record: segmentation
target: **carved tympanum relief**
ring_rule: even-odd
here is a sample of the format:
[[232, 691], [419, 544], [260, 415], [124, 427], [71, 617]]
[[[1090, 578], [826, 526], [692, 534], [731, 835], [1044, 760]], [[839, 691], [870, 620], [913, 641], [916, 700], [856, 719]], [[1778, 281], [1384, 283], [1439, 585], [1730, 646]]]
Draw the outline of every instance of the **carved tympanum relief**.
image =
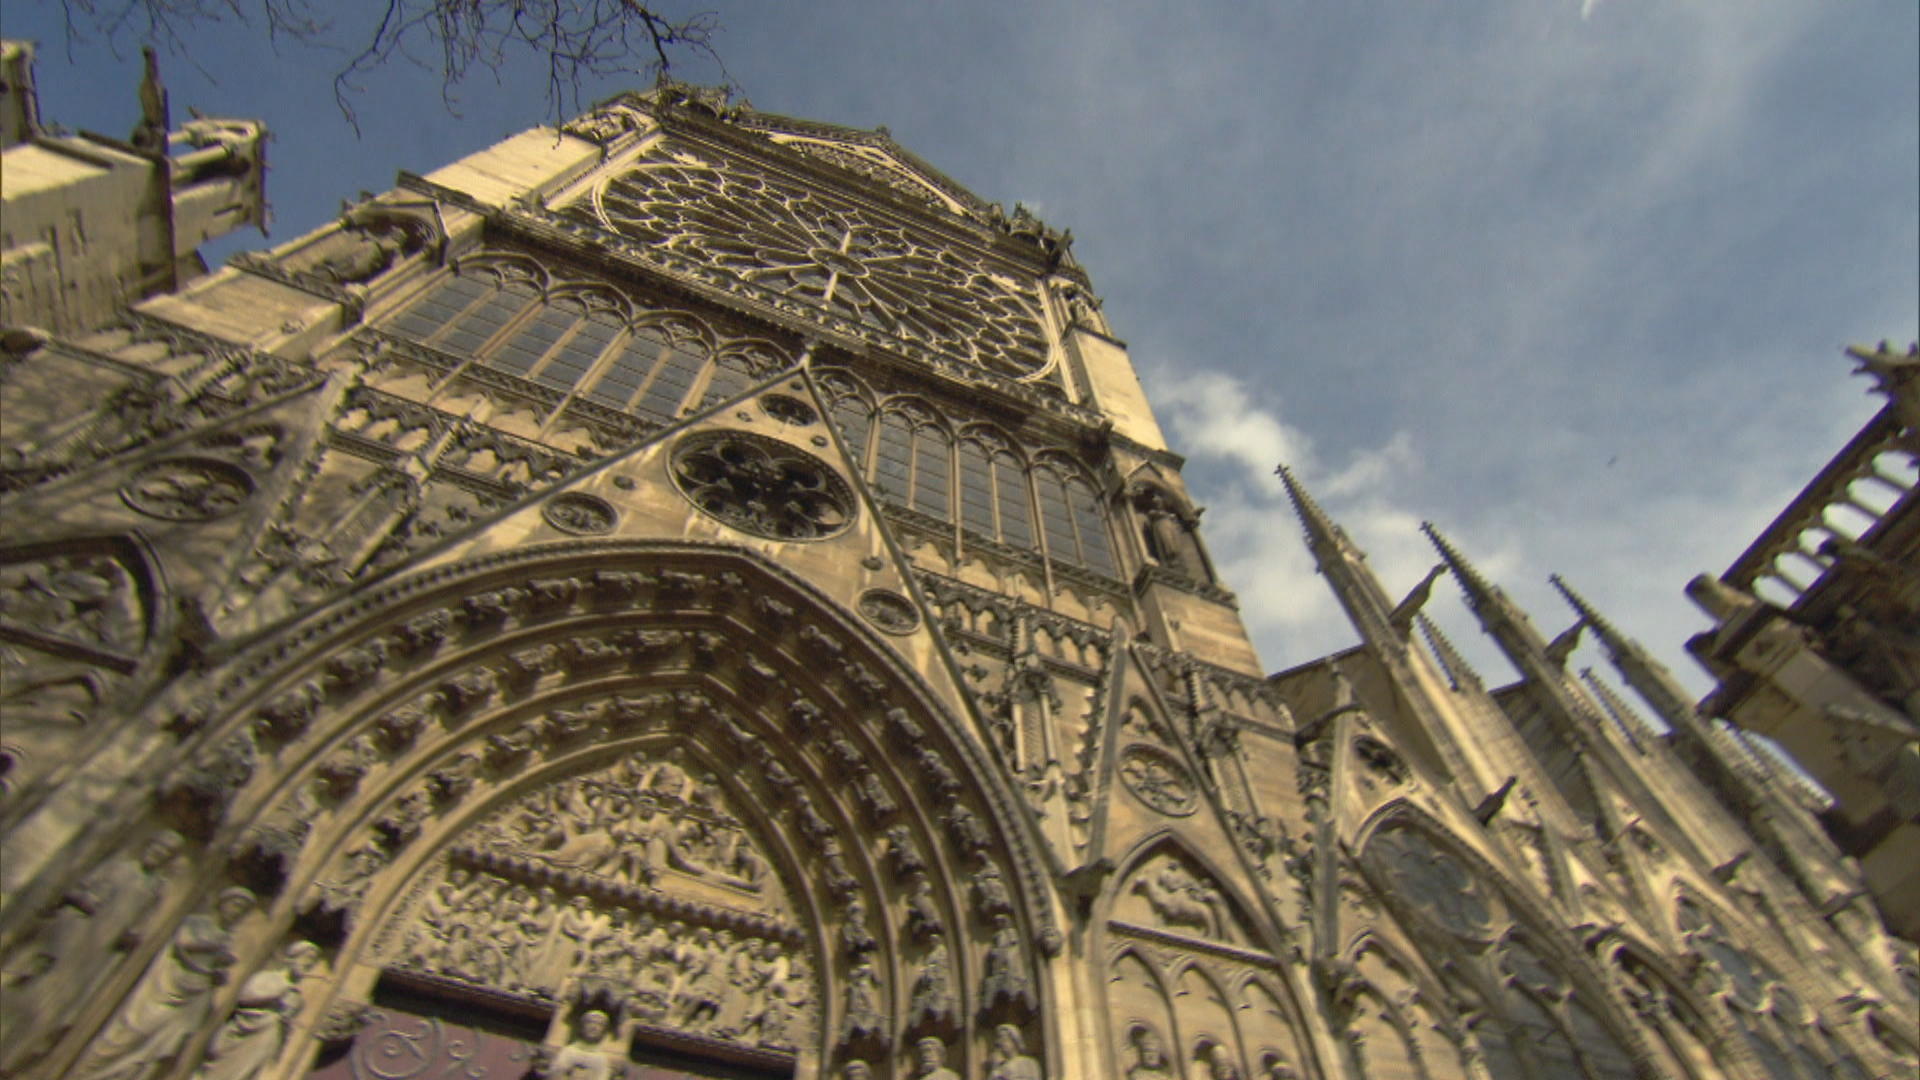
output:
[[712, 151], [696, 152], [667, 143], [650, 150], [632, 169], [601, 182], [584, 211], [602, 226], [657, 251], [670, 252], [853, 321], [866, 329], [951, 354], [1001, 375], [1027, 379], [1047, 370], [1047, 353], [1036, 288], [956, 246], [937, 246], [928, 236], [826, 192], [808, 189], [740, 159], [724, 159]]
[[804, 1043], [814, 1025], [813, 965], [779, 884], [712, 777], [670, 752], [660, 756], [637, 754], [600, 769], [546, 786], [513, 802], [465, 833], [445, 852], [382, 938], [388, 965], [544, 1000], [556, 1000], [571, 986], [593, 988], [639, 1021], [715, 1039], [786, 1050]]
[[1210, 876], [1175, 851], [1163, 851], [1142, 862], [1126, 882], [1115, 902], [1114, 917], [1117, 921], [1215, 941], [1242, 942], [1246, 936], [1226, 895]]

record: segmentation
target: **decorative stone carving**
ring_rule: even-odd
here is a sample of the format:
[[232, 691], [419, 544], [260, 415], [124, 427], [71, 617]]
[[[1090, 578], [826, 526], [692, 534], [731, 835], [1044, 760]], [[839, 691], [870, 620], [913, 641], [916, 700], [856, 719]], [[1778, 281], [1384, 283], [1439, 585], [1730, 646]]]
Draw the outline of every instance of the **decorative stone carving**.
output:
[[918, 1039], [915, 1045], [915, 1080], [961, 1080], [959, 1074], [947, 1066], [947, 1045], [941, 1038], [929, 1036]]
[[186, 918], [165, 951], [156, 958], [111, 1022], [94, 1039], [70, 1075], [76, 1080], [144, 1080], [171, 1061], [192, 1037], [205, 1030], [212, 1016], [214, 994], [236, 960], [230, 946], [234, 926], [256, 906], [255, 896], [244, 888], [228, 888], [217, 897], [211, 913], [197, 913]]
[[1132, 1051], [1133, 1060], [1127, 1069], [1126, 1080], [1170, 1080], [1176, 1075], [1171, 1061], [1166, 1054], [1164, 1040], [1154, 1027], [1144, 1022], [1137, 1022], [1130, 1027], [1127, 1036], [1128, 1043]]
[[951, 984], [951, 957], [943, 935], [934, 934], [929, 939], [914, 976], [908, 1008], [907, 1027], [909, 1032], [953, 1029], [957, 1023], [957, 1006]]
[[1154, 921], [1161, 928], [1189, 933], [1208, 938], [1229, 939], [1232, 920], [1226, 900], [1215, 886], [1199, 878], [1179, 859], [1171, 855], [1162, 855], [1136, 873], [1128, 891], [1144, 899]]
[[553, 1054], [540, 1075], [551, 1080], [617, 1080], [627, 1074], [625, 1064], [605, 1045], [613, 1027], [609, 1014], [599, 1009], [589, 1009], [581, 1014], [575, 1024], [574, 1038], [565, 1046]]
[[884, 631], [895, 634], [908, 634], [917, 629], [921, 620], [917, 609], [908, 598], [894, 591], [885, 589], [869, 589], [860, 596], [857, 609], [870, 622]]
[[1026, 969], [1026, 962], [1019, 932], [1008, 915], [1000, 914], [994, 917], [994, 927], [986, 957], [980, 995], [982, 1009], [985, 1014], [1024, 1017], [1032, 1014], [1035, 1003]]
[[1011, 1024], [1002, 1024], [995, 1027], [993, 1052], [989, 1059], [988, 1080], [1044, 1080], [1044, 1073], [1038, 1061], [1026, 1053], [1024, 1039], [1019, 1027]]
[[542, 508], [542, 518], [558, 530], [574, 535], [602, 535], [612, 532], [617, 521], [617, 512], [606, 500], [583, 492], [563, 492], [547, 500]]
[[564, 133], [605, 146], [628, 132], [646, 129], [651, 123], [643, 112], [631, 105], [613, 101], [596, 109], [587, 114], [569, 121], [561, 127]]
[[[0, 567], [0, 622], [22, 636], [77, 644], [131, 664], [143, 646], [145, 637], [144, 611], [127, 568], [111, 555], [90, 553], [61, 553], [6, 563]], [[18, 720], [21, 714], [10, 706], [7, 711], [9, 720]], [[14, 679], [8, 679], [11, 702]]]
[[320, 963], [320, 949], [310, 942], [301, 941], [289, 946], [279, 961], [249, 977], [242, 985], [234, 1009], [215, 1036], [194, 1076], [196, 1080], [256, 1080], [277, 1060], [287, 1042], [292, 1019], [303, 1003], [298, 983]]
[[760, 408], [769, 416], [783, 424], [798, 427], [805, 427], [818, 422], [820, 416], [809, 404], [797, 398], [782, 394], [766, 394], [759, 399]]
[[1202, 1038], [1204, 1042], [1195, 1057], [1201, 1080], [1241, 1080], [1241, 1071], [1232, 1058], [1232, 1051], [1223, 1043]]
[[1198, 806], [1198, 792], [1191, 773], [1169, 752], [1149, 744], [1135, 743], [1123, 749], [1118, 766], [1118, 774], [1129, 792], [1153, 809], [1171, 816], [1184, 816], [1192, 814]]
[[887, 1038], [888, 1021], [882, 1007], [883, 994], [873, 962], [869, 956], [861, 955], [852, 962], [845, 983], [845, 1002], [842, 1043], [846, 1045], [884, 1044]]
[[843, 531], [851, 522], [856, 502], [846, 481], [826, 463], [780, 441], [742, 432], [702, 432], [682, 438], [672, 453], [672, 475], [683, 494], [704, 513], [740, 531], [774, 540], [802, 541], [823, 539]]
[[213, 458], [177, 457], [155, 462], [141, 469], [121, 491], [123, 500], [132, 508], [151, 517], [177, 522], [198, 522], [216, 519], [235, 511], [251, 497], [255, 486], [252, 478], [244, 469]]
[[0, 1063], [10, 1075], [19, 1073], [62, 1035], [79, 997], [91, 988], [82, 980], [45, 980], [58, 963], [77, 971], [102, 962], [113, 963], [140, 943], [143, 919], [159, 905], [169, 871], [181, 850], [181, 836], [167, 829], [149, 839], [137, 856], [113, 855], [74, 885], [45, 914], [38, 930], [14, 952], [0, 974], [5, 986], [10, 1024], [19, 1032], [46, 1030], [48, 1034], [30, 1046], [22, 1039], [0, 1050]]

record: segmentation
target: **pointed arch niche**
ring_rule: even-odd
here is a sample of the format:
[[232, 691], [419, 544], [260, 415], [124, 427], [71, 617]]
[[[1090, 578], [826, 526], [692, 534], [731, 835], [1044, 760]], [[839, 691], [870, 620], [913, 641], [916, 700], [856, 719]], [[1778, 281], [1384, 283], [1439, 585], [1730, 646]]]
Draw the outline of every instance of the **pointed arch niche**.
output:
[[1270, 939], [1215, 866], [1167, 832], [1144, 840], [1123, 863], [1105, 900], [1105, 951], [1108, 980], [1108, 1037], [1114, 1075], [1142, 1080], [1293, 1075], [1303, 1080], [1320, 1074], [1307, 1057], [1305, 1026]]
[[[1627, 1080], [1659, 1069], [1621, 1016], [1597, 971], [1550, 933], [1535, 930], [1555, 921], [1534, 916], [1492, 869], [1405, 806], [1387, 810], [1363, 841], [1361, 865], [1430, 969], [1445, 974], [1437, 997], [1448, 1014], [1447, 1031], [1470, 1027], [1471, 1056], [1477, 1057], [1490, 1080]], [[1396, 1017], [1413, 1005], [1410, 980], [1391, 980], [1407, 985], [1380, 987], [1380, 964], [1368, 964], [1364, 946], [1350, 954], [1353, 983], [1346, 991], [1354, 999], [1403, 1000]], [[1374, 1057], [1372, 1065], [1362, 1045], [1363, 1067], [1369, 1077], [1418, 1075], [1408, 1069], [1432, 1055], [1435, 1048], [1423, 1046], [1411, 1056]], [[1411, 1040], [1421, 1026], [1409, 1023], [1397, 1027]]]
[[[232, 967], [224, 987], [207, 990], [206, 1017], [234, 1017], [240, 987], [287, 979], [290, 948], [304, 959], [285, 1045], [249, 1047], [266, 1061], [255, 1080], [367, 1065], [380, 1053], [489, 1053], [511, 1068], [566, 1054], [595, 1077], [623, 1062], [655, 1063], [694, 1076], [835, 1076], [856, 1060], [878, 1075], [910, 1074], [918, 1042], [940, 1040], [950, 1068], [975, 1076], [1009, 1024], [1049, 1076], [1061, 1074], [1042, 960], [1059, 946], [1029, 840], [1013, 828], [1012, 795], [926, 687], [853, 617], [759, 557], [721, 547], [602, 542], [544, 545], [403, 579], [266, 647], [273, 674], [206, 691], [219, 704], [194, 739], [195, 757], [161, 804], [198, 814], [193, 840], [209, 852], [235, 852], [226, 869], [177, 882], [172, 918], [205, 908], [225, 885], [244, 885], [260, 904], [231, 927]], [[147, 951], [137, 966], [101, 967], [100, 991], [50, 1060], [107, 1075], [118, 1063], [92, 1060], [90, 1045], [116, 1045], [146, 986], [164, 978], [167, 954]], [[179, 1049], [178, 1076], [224, 1044], [193, 1035]]]

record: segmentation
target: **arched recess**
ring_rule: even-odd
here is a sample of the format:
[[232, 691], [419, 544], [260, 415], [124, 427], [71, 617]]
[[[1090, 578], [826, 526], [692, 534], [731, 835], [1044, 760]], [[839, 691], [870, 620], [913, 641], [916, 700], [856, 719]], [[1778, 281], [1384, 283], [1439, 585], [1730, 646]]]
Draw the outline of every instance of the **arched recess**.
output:
[[1484, 1066], [1495, 1079], [1586, 1077], [1590, 1080], [1623, 1080], [1659, 1069], [1643, 1032], [1625, 1017], [1590, 961], [1563, 943], [1551, 913], [1539, 911], [1490, 864], [1409, 803], [1397, 802], [1375, 814], [1358, 837], [1362, 869], [1433, 969], [1447, 973], [1443, 995], [1456, 1012], [1482, 1014], [1473, 1034]]
[[1216, 863], [1184, 842], [1172, 828], [1162, 828], [1139, 840], [1118, 862], [1107, 891], [1096, 905], [1109, 978], [1108, 1048], [1114, 1068], [1123, 1074], [1144, 1055], [1139, 1028], [1150, 1027], [1174, 1074], [1204, 1080], [1217, 1058], [1230, 1063], [1240, 1076], [1254, 1075], [1265, 1054], [1287, 1065], [1302, 1079], [1321, 1075], [1310, 1053], [1306, 1016], [1283, 973], [1281, 945]]
[[[48, 1058], [78, 1076], [112, 1076], [169, 977], [168, 939], [187, 932], [223, 936], [233, 959], [224, 988], [204, 987], [173, 1050], [175, 1076], [222, 1047], [220, 1031], [241, 986], [305, 966], [291, 1038], [260, 1077], [298, 1075], [360, 1007], [397, 985], [413, 998], [437, 992], [533, 1021], [522, 1041], [576, 1054], [615, 1054], [668, 1043], [722, 1060], [826, 1069], [859, 1058], [881, 1075], [908, 1070], [914, 1040], [941, 1039], [954, 1069], [974, 1072], [997, 1025], [1015, 1024], [1028, 1051], [1057, 1074], [1057, 1033], [1046, 1023], [1043, 957], [1057, 950], [1032, 843], [1013, 814], [1014, 797], [924, 686], [854, 619], [760, 557], [721, 547], [604, 542], [548, 545], [425, 573], [318, 616], [255, 653], [272, 674], [203, 690], [220, 705], [203, 717], [192, 756], [161, 794], [162, 811], [208, 855], [207, 872], [169, 882], [164, 916], [143, 927], [145, 946], [123, 964], [93, 957], [98, 993]], [[501, 935], [538, 923], [541, 941], [502, 947], [544, 957], [533, 977], [509, 977], [498, 959], [468, 968], [410, 954], [407, 940], [451, 882], [454, 893], [479, 881], [488, 903], [459, 907]], [[707, 968], [727, 967], [713, 994], [751, 986], [754, 1002], [637, 995], [562, 963], [566, 917], [608, 933], [616, 914], [631, 932], [618, 948], [674, 970], [654, 987], [701, 989], [681, 957], [704, 950]], [[765, 1038], [769, 969], [789, 985], [791, 1039]], [[628, 810], [532, 820], [597, 783], [601, 799], [625, 798]], [[250, 888], [261, 909], [216, 927], [215, 899], [230, 884]], [[594, 1041], [581, 1026], [590, 1010], [610, 1014], [616, 1032]], [[655, 795], [661, 761], [690, 777]], [[317, 966], [288, 952], [289, 942], [319, 946]], [[746, 940], [768, 951], [761, 966], [738, 948]], [[735, 889], [724, 877], [759, 880], [761, 891]], [[662, 943], [661, 928], [677, 921], [685, 933]]]
[[1794, 994], [1776, 968], [1764, 956], [1765, 950], [1737, 941], [1727, 932], [1727, 917], [1700, 896], [1683, 887], [1674, 900], [1674, 924], [1693, 962], [1693, 989], [1713, 1003], [1712, 1008], [1730, 1020], [1748, 1054], [1757, 1061], [1765, 1075], [1776, 1080], [1794, 1080], [1835, 1077], [1845, 1080], [1863, 1080], [1873, 1074], [1853, 1049], [1840, 1039], [1820, 1011]]

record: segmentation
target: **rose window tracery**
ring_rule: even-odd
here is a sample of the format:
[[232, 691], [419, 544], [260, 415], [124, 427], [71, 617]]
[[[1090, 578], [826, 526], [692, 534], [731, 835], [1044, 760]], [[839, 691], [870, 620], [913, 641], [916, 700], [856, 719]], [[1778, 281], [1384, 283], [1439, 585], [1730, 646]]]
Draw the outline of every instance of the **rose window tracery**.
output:
[[852, 203], [778, 178], [741, 161], [714, 162], [680, 150], [659, 148], [627, 172], [608, 179], [592, 193], [590, 212], [599, 224], [650, 249], [669, 251], [732, 275], [736, 280], [823, 309], [873, 332], [952, 355], [1005, 377], [1028, 378], [1040, 376], [1049, 365], [1034, 287], [949, 244], [935, 242]]
[[160, 519], [178, 521], [207, 521], [230, 513], [246, 501], [253, 493], [253, 481], [245, 471], [221, 461], [199, 458], [173, 458], [157, 462], [142, 469], [122, 491], [123, 499], [135, 510]]
[[736, 432], [715, 432], [687, 437], [673, 452], [672, 474], [683, 494], [703, 512], [739, 530], [770, 539], [793, 541], [819, 540], [836, 534], [852, 523], [854, 500], [848, 484], [825, 462], [777, 440]]
[[1166, 751], [1147, 744], [1134, 744], [1123, 750], [1118, 769], [1119, 775], [1129, 791], [1147, 805], [1160, 812], [1172, 816], [1182, 816], [1193, 813], [1198, 803], [1196, 786], [1189, 771]]
[[1461, 937], [1483, 940], [1492, 928], [1492, 910], [1476, 879], [1455, 857], [1439, 848], [1423, 834], [1409, 829], [1396, 829], [1379, 836], [1369, 847], [1388, 877], [1393, 891], [1402, 896], [1421, 897], [1424, 909], [1445, 929]]

